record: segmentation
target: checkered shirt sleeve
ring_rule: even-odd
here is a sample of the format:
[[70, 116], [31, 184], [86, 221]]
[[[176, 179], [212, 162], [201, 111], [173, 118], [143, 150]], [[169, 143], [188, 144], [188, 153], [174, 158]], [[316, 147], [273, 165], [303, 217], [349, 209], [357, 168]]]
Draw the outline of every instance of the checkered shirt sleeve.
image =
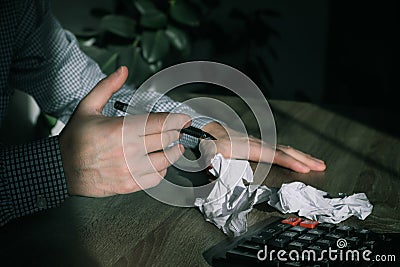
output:
[[[20, 18], [13, 36], [13, 56], [7, 79], [10, 88], [22, 90], [33, 96], [43, 112], [50, 114], [67, 123], [74, 110], [80, 101], [99, 81], [105, 77], [97, 64], [80, 50], [76, 38], [69, 32], [63, 29], [51, 13], [48, 2], [39, 0], [8, 2], [15, 6], [15, 14], [9, 14], [10, 19]], [[27, 144], [11, 147], [0, 146], [0, 226], [12, 219], [45, 209], [55, 207], [62, 203], [68, 195], [57, 136]], [[176, 112], [188, 114], [192, 117], [192, 125], [200, 128], [213, 120], [198, 114], [188, 106], [176, 102], [162, 95], [156, 104], [143, 109], [148, 112]], [[114, 116], [120, 116], [125, 114], [114, 109], [112, 104], [117, 100], [129, 103], [136, 89], [124, 85], [109, 101], [103, 110], [103, 115]], [[197, 145], [198, 139], [184, 135], [182, 143], [186, 146], [193, 147]], [[146, 93], [135, 97], [134, 101], [144, 101], [157, 96], [152, 93]], [[6, 106], [6, 102], [0, 105]]]
[[60, 205], [64, 200], [68, 194], [63, 170], [59, 145], [58, 136], [40, 140], [27, 144], [2, 148], [0, 157], [1, 163], [0, 196], [0, 225], [5, 224], [8, 220], [30, 214], [42, 210]]
[[[47, 5], [30, 4], [37, 1], [28, 1], [29, 7], [19, 27], [16, 42], [16, 51], [9, 79], [11, 87], [22, 90], [33, 96], [43, 111], [56, 117], [66, 123], [80, 101], [99, 81], [105, 77], [96, 63], [79, 49], [79, 45], [74, 35], [62, 28], [51, 12]], [[145, 102], [156, 97], [160, 100], [152, 106], [139, 105], [143, 108], [142, 112], [166, 112], [185, 113], [192, 117], [192, 125], [200, 128], [212, 120], [197, 113], [186, 105], [176, 102], [169, 98], [153, 92], [135, 94], [135, 88], [124, 86], [108, 101], [103, 110], [103, 115], [120, 116], [124, 113], [113, 109], [113, 103], [117, 100], [129, 103], [132, 97], [132, 102]], [[197, 145], [197, 139], [186, 136], [182, 141], [185, 146], [192, 147]]]

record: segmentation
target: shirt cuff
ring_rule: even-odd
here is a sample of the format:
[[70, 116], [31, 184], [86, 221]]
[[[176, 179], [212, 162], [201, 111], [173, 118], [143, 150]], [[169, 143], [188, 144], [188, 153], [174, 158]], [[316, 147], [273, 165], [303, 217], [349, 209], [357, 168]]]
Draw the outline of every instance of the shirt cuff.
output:
[[68, 195], [66, 181], [62, 163], [58, 136], [44, 139], [21, 145], [5, 148], [3, 152], [3, 171], [0, 184], [0, 197], [2, 201], [0, 208], [1, 215], [0, 220], [0, 225], [12, 219], [50, 208], [59, 206], [65, 199]]

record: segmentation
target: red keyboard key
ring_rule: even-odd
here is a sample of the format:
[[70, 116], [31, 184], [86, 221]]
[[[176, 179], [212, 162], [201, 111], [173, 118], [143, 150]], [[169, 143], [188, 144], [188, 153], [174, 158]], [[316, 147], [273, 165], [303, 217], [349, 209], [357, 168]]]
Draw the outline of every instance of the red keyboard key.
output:
[[301, 222], [300, 225], [302, 227], [308, 228], [311, 229], [315, 228], [318, 225], [318, 221], [309, 220], [305, 220]]
[[289, 224], [293, 226], [297, 226], [302, 220], [301, 218], [290, 217], [288, 218], [281, 221], [281, 222], [285, 224]]

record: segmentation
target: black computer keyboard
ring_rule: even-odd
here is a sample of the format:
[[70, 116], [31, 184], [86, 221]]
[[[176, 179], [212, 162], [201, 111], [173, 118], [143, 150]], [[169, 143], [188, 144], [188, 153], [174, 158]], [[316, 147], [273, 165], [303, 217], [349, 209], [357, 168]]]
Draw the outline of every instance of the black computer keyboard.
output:
[[338, 225], [327, 223], [323, 223], [291, 217], [285, 218], [272, 217], [268, 220], [253, 227], [244, 235], [233, 239], [227, 239], [206, 251], [203, 256], [211, 266], [330, 266], [400, 266], [399, 239], [397, 234], [379, 234], [367, 229], [362, 229], [344, 225]]

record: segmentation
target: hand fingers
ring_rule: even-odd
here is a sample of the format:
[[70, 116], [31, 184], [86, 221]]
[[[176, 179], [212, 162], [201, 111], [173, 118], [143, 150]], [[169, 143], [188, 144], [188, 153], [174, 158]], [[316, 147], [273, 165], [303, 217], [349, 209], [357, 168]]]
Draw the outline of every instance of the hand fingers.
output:
[[172, 143], [180, 139], [180, 134], [177, 130], [174, 130], [170, 131], [164, 132], [160, 134], [153, 134], [144, 136], [145, 147], [146, 149], [146, 154], [160, 150], [166, 148]]
[[[301, 173], [307, 173], [311, 170], [319, 171], [323, 171], [326, 167], [323, 161], [314, 158], [295, 149], [278, 145], [275, 149], [256, 139], [252, 138], [248, 139], [242, 138], [233, 138], [231, 146], [227, 146], [226, 144], [219, 143], [219, 151], [222, 151], [224, 156], [239, 159], [247, 159], [251, 161], [260, 162], [274, 163]], [[231, 151], [224, 151], [229, 147]]]
[[250, 140], [249, 142], [250, 150], [249, 155], [249, 159], [250, 161], [259, 162], [264, 162], [269, 163], [273, 162], [274, 153], [274, 149], [271, 147], [265, 144], [263, 145], [261, 141]]
[[149, 154], [148, 155], [147, 160], [150, 161], [146, 163], [150, 165], [150, 167], [148, 170], [149, 174], [151, 172], [158, 172], [162, 171], [166, 169], [174, 163], [183, 155], [184, 150], [183, 145], [179, 144], [163, 151], [153, 153]]
[[235, 137], [229, 140], [215, 141], [218, 147], [218, 152], [222, 153], [226, 157], [238, 159], [244, 159], [256, 162], [265, 162], [270, 163], [273, 161], [273, 157], [274, 149], [268, 146], [257, 139], [245, 137]]
[[144, 135], [159, 134], [157, 133], [164, 132], [174, 130], [179, 130], [189, 126], [191, 122], [191, 118], [187, 115], [183, 114], [167, 113], [153, 113], [149, 115], [145, 123], [145, 128]]
[[302, 173], [306, 173], [310, 172], [310, 168], [301, 162], [294, 158], [288, 154], [287, 154], [281, 150], [276, 150], [274, 159], [274, 163], [286, 168], [291, 169], [294, 171]]
[[167, 170], [165, 169], [159, 172], [149, 173], [140, 177], [141, 178], [135, 179], [135, 180], [140, 189], [145, 189], [153, 187], [159, 184], [161, 181], [165, 176], [167, 172]]
[[128, 76], [128, 71], [126, 67], [122, 66], [113, 73], [104, 79], [99, 82], [92, 90], [80, 103], [78, 107], [77, 111], [81, 113], [83, 112], [89, 114], [101, 114], [102, 110], [104, 106], [112, 95], [122, 87], [126, 80]]
[[250, 150], [249, 156], [249, 160], [253, 161], [270, 162], [273, 160], [274, 163], [301, 173], [307, 173], [311, 170], [318, 171], [322, 171], [326, 169], [324, 162], [293, 148], [279, 145], [277, 145], [274, 156], [273, 152], [274, 152], [273, 148], [265, 144], [263, 146], [261, 143], [250, 140], [249, 144]]
[[[222, 151], [224, 156], [239, 159], [247, 159], [251, 161], [258, 162], [274, 163], [293, 170], [297, 172], [306, 173], [311, 170], [316, 171], [322, 171], [326, 169], [326, 164], [322, 161], [293, 148], [281, 145], [277, 145], [276, 149], [261, 141], [261, 140], [250, 137], [248, 138], [241, 137], [237, 138], [231, 138], [231, 145], [224, 144], [220, 142], [218, 147], [220, 152]], [[228, 149], [231, 151], [226, 151]]]
[[184, 150], [183, 146], [179, 144], [167, 150], [148, 154], [142, 162], [136, 162], [136, 165], [141, 166], [140, 172], [132, 172], [134, 179], [136, 185], [142, 189], [152, 187], [158, 184], [165, 175], [166, 175], [167, 169], [170, 166], [179, 159], [182, 155]]
[[326, 166], [324, 162], [300, 151], [289, 146], [287, 146], [277, 145], [277, 148], [287, 154], [301, 162], [312, 170], [318, 171], [322, 171], [326, 169]]
[[264, 150], [260, 142], [253, 141], [253, 140], [246, 137], [234, 137], [231, 139], [223, 139], [214, 141], [210, 140], [202, 140], [200, 144], [202, 149], [201, 151], [211, 154], [221, 153], [225, 158], [244, 159], [254, 161], [267, 161], [268, 154], [270, 158], [269, 162], [273, 161], [272, 160], [271, 151], [268, 152], [267, 150], [263, 151]]

